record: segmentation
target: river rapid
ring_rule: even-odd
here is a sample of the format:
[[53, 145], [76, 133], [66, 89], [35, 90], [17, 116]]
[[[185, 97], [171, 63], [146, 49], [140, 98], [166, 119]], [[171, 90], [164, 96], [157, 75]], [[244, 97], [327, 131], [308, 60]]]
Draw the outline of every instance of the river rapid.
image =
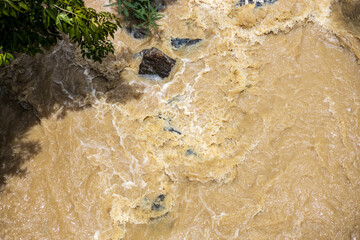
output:
[[[0, 239], [126, 239], [130, 240], [153, 239], [343, 239], [360, 240], [360, 0], [282, 0], [256, 8], [254, 4], [238, 6], [236, 0], [178, 0], [167, 2], [158, 30], [145, 39], [134, 39], [124, 28], [117, 31], [114, 39], [115, 53], [99, 64], [81, 58], [77, 49], [67, 40], [62, 41], [47, 54], [35, 57], [19, 56], [11, 66], [1, 69], [0, 76], [0, 145]], [[139, 76], [140, 51], [155, 47], [177, 61], [169, 77], [164, 79]], [[171, 46], [170, 38], [203, 39], [197, 44], [176, 49]], [[103, 0], [85, 0], [86, 5], [97, 10], [116, 11], [103, 6], [109, 2]]]

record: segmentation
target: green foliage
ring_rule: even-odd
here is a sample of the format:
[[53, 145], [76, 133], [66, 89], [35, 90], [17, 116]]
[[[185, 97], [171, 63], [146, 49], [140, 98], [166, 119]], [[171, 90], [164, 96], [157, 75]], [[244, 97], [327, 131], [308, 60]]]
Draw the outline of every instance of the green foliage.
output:
[[148, 33], [152, 28], [158, 28], [159, 25], [155, 22], [163, 17], [163, 15], [157, 12], [157, 8], [159, 7], [154, 5], [154, 0], [116, 0], [113, 4], [111, 0], [109, 0], [110, 4], [105, 6], [117, 6], [119, 14], [123, 14], [128, 22], [132, 18], [136, 19], [140, 23], [135, 27], [144, 27]]
[[14, 60], [14, 58], [12, 54], [5, 52], [2, 51], [2, 47], [0, 47], [0, 67], [2, 64], [6, 64], [6, 65], [10, 64], [10, 60]]
[[2, 61], [0, 65], [13, 57], [7, 54], [17, 52], [33, 55], [37, 53], [43, 53], [43, 49], [48, 50], [62, 38], [62, 33], [67, 34], [71, 40], [79, 45], [83, 56], [100, 62], [110, 52], [114, 52], [114, 48], [112, 44], [108, 39], [109, 36], [114, 37], [114, 33], [121, 24], [114, 14], [103, 12], [98, 13], [93, 9], [85, 7], [83, 0], [0, 0], [0, 31], [1, 35], [0, 42], [0, 46], [2, 50]]

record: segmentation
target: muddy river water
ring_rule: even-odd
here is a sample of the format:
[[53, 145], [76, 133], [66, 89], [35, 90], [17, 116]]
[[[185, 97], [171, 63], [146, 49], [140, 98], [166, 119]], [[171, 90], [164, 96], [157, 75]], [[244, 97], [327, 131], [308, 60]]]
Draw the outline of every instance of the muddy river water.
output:
[[[283, 0], [256, 8], [251, 4], [236, 7], [236, 0], [168, 0], [159, 29], [146, 39], [135, 39], [121, 28], [113, 40], [116, 52], [99, 65], [83, 59], [68, 41], [63, 41], [45, 56], [19, 57], [11, 66], [1, 70], [0, 81], [7, 89], [0, 88], [0, 158], [0, 239], [155, 239], [360, 239], [360, 0]], [[140, 50], [156, 47], [177, 61], [169, 77], [163, 79], [139, 77]], [[196, 44], [176, 49], [169, 44], [173, 37], [203, 39]], [[107, 10], [105, 0], [88, 0], [85, 4], [98, 10]]]

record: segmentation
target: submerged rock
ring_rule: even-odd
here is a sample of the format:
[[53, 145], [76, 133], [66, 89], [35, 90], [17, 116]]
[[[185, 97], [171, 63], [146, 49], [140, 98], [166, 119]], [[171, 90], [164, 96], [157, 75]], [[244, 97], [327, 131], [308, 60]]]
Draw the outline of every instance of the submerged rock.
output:
[[263, 6], [267, 4], [272, 4], [276, 2], [278, 0], [239, 0], [237, 4], [235, 5], [238, 6], [243, 6], [249, 4], [255, 4], [255, 8]]
[[164, 194], [160, 194], [154, 201], [152, 204], [151, 209], [154, 211], [160, 211], [164, 209], [164, 201], [166, 196]]
[[28, 111], [33, 110], [33, 106], [28, 102], [24, 101], [20, 101], [19, 104], [23, 109]]
[[133, 37], [137, 39], [142, 39], [146, 38], [147, 34], [145, 29], [141, 28], [125, 27], [127, 28], [125, 28], [128, 33]]
[[185, 153], [186, 156], [193, 156], [198, 157], [198, 154], [191, 149], [187, 149]]
[[154, 0], [152, 4], [152, 5], [157, 11], [161, 11], [165, 9], [166, 5], [166, 4], [165, 0]]
[[173, 47], [178, 49], [179, 48], [182, 46], [188, 46], [193, 45], [203, 40], [201, 39], [197, 39], [181, 38], [172, 38], [171, 40], [171, 44]]
[[176, 133], [180, 135], [183, 134], [181, 132], [177, 130], [172, 127], [164, 127], [163, 130], [166, 131]]
[[172, 69], [176, 62], [177, 61], [169, 57], [162, 52], [158, 49], [154, 47], [150, 49], [146, 49], [142, 51], [143, 57], [142, 61], [139, 67], [139, 74], [152, 75], [157, 75], [161, 77], [161, 78], [165, 78], [169, 76]]
[[360, 1], [358, 0], [339, 0], [339, 4], [341, 8], [341, 12], [346, 21], [347, 22], [351, 22], [355, 25], [356, 25], [360, 26]]

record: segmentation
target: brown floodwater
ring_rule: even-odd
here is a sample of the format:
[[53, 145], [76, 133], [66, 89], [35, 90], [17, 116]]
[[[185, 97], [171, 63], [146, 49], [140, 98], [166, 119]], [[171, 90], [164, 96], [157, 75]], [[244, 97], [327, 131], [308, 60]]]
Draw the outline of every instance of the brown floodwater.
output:
[[[133, 239], [343, 239], [360, 240], [360, 0], [280, 0], [273, 4], [257, 8], [250, 4], [236, 8], [236, 0], [169, 0], [158, 30], [145, 39], [134, 39], [124, 29], [120, 29], [113, 40], [116, 51], [101, 64], [81, 59], [78, 51], [65, 39], [44, 56], [29, 57], [19, 56], [11, 66], [1, 69], [0, 78], [0, 124], [0, 239]], [[169, 77], [164, 80], [137, 75], [141, 59], [140, 50], [156, 47], [177, 61]], [[174, 37], [204, 39], [199, 43], [176, 50], [170, 46], [170, 39]], [[106, 0], [86, 0], [87, 6], [106, 11]]]

